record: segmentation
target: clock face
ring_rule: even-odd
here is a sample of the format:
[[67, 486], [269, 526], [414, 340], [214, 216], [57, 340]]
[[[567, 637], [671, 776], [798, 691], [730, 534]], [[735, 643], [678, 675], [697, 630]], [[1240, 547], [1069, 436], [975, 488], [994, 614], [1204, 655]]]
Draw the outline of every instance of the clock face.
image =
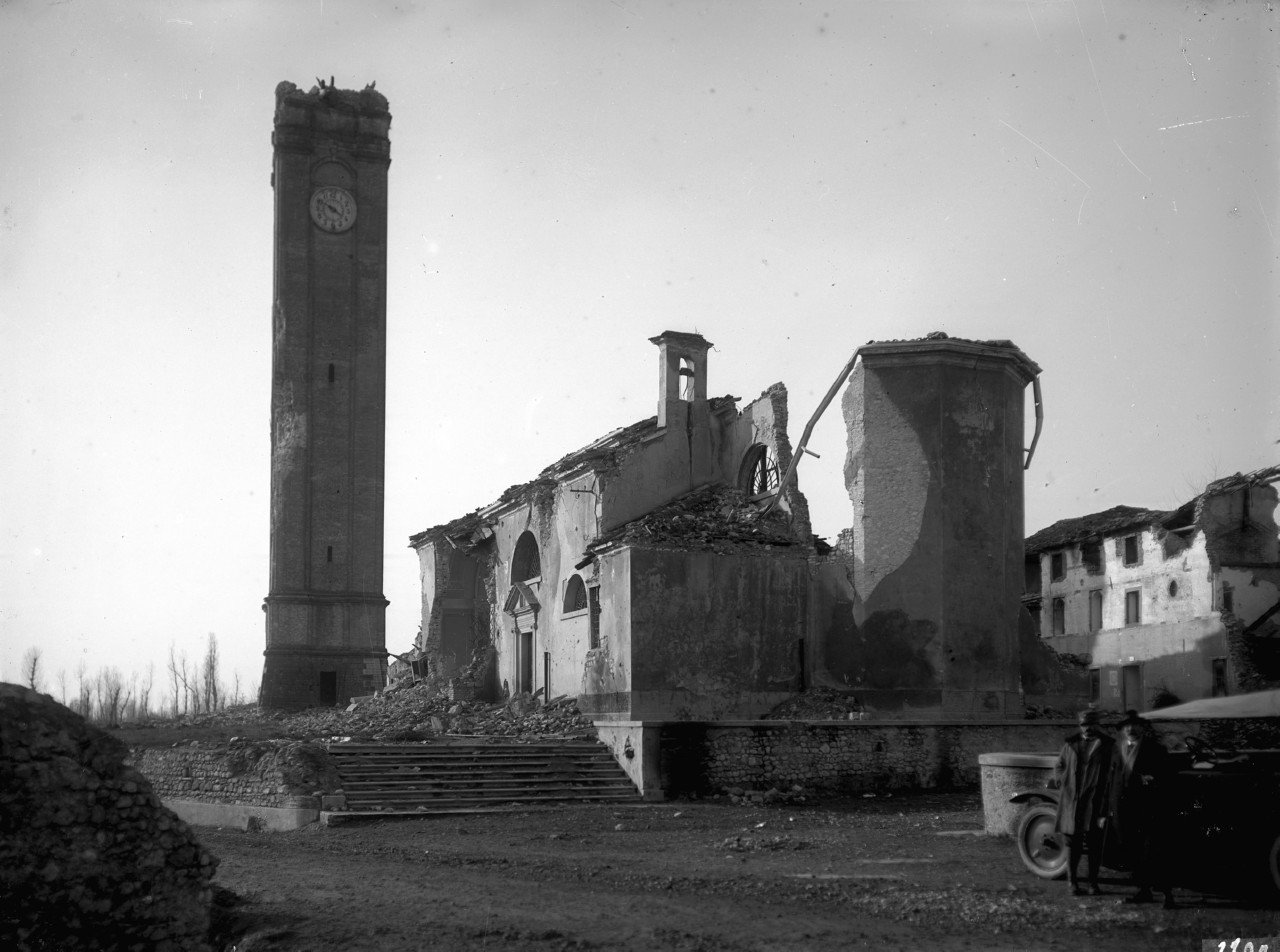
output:
[[346, 190], [336, 186], [323, 186], [313, 192], [310, 202], [310, 213], [315, 224], [323, 230], [332, 233], [339, 233], [347, 230], [355, 223], [357, 208], [355, 198]]

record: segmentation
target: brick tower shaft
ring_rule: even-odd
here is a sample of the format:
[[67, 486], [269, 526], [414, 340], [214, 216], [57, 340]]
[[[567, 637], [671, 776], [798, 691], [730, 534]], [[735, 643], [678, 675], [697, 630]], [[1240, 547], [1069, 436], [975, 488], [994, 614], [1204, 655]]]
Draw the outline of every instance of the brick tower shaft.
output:
[[275, 215], [269, 593], [265, 599], [266, 645], [260, 701], [267, 709], [331, 705], [382, 686], [386, 678], [385, 598], [382, 592], [386, 335], [387, 187], [390, 115], [385, 97], [369, 88], [359, 92], [324, 87], [304, 93], [287, 81], [276, 88], [273, 183]]

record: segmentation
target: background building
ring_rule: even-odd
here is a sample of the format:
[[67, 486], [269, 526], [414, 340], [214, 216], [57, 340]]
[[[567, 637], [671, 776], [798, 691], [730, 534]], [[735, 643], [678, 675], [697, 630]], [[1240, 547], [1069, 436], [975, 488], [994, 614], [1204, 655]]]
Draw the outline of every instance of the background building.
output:
[[1055, 523], [1026, 539], [1026, 605], [1045, 644], [1089, 664], [1091, 698], [1104, 708], [1121, 710], [1261, 688], [1280, 678], [1276, 654], [1280, 592], [1280, 543], [1275, 516], [1280, 466], [1210, 482], [1202, 493], [1174, 511], [1120, 507]]

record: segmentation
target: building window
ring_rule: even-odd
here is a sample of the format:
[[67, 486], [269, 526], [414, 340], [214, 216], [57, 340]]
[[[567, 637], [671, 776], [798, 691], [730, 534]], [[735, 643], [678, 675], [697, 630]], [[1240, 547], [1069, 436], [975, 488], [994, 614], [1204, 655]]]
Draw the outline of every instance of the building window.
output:
[[1062, 552], [1052, 553], [1050, 561], [1051, 567], [1051, 581], [1062, 581], [1065, 577], [1065, 554]]
[[779, 483], [779, 473], [776, 461], [763, 444], [753, 444], [745, 454], [739, 472], [739, 486], [750, 497], [776, 493]]
[[1178, 582], [1175, 580], [1169, 581], [1168, 590], [1169, 597], [1176, 597], [1179, 590]]
[[1026, 609], [1030, 616], [1035, 636], [1038, 638], [1042, 635], [1042, 621], [1041, 617], [1042, 607], [1042, 602], [1038, 599], [1026, 602]]
[[1140, 590], [1135, 589], [1126, 591], [1125, 596], [1125, 625], [1136, 625], [1141, 624]]
[[1226, 674], [1226, 657], [1218, 657], [1212, 659], [1212, 697], [1226, 696], [1228, 693]]
[[1224, 582], [1221, 584], [1220, 605], [1220, 611], [1227, 612], [1234, 612], [1234, 606], [1233, 589], [1229, 583]]
[[1089, 591], [1089, 631], [1093, 632], [1101, 630], [1103, 626], [1103, 593], [1101, 589]]
[[1140, 538], [1137, 534], [1124, 537], [1121, 541], [1121, 545], [1124, 565], [1129, 566], [1141, 564], [1141, 549], [1139, 543]]
[[1081, 547], [1082, 561], [1087, 571], [1091, 574], [1100, 574], [1103, 570], [1103, 550], [1101, 542], [1097, 541], [1084, 542]]
[[1065, 603], [1063, 598], [1053, 598], [1051, 604], [1051, 632], [1055, 635], [1060, 635], [1065, 633]]
[[1097, 667], [1089, 670], [1089, 695], [1091, 703], [1095, 703], [1100, 700], [1101, 672]]
[[592, 586], [587, 589], [589, 608], [589, 648], [595, 649], [600, 647], [600, 623], [601, 607], [599, 595], [599, 586]]
[[588, 600], [586, 588], [580, 575], [575, 574], [570, 578], [566, 587], [563, 609], [564, 614], [582, 611], [588, 609]]
[[1038, 554], [1026, 557], [1024, 571], [1024, 591], [1028, 594], [1040, 594], [1042, 587], [1042, 569], [1040, 556]]
[[536, 540], [531, 532], [525, 531], [518, 540], [512, 558], [511, 577], [512, 583], [519, 582], [526, 582], [530, 580], [540, 578], [541, 574], [539, 549]]

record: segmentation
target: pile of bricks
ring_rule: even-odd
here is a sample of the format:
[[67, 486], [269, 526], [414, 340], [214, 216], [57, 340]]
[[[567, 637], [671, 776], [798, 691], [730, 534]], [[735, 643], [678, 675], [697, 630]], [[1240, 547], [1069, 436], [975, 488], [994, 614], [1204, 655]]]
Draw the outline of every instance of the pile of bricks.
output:
[[161, 804], [143, 775], [125, 764], [126, 747], [48, 697], [14, 684], [0, 685], [0, 801], [0, 948], [19, 950], [101, 948], [168, 951], [208, 949], [212, 879], [217, 861], [203, 849], [187, 826]]

